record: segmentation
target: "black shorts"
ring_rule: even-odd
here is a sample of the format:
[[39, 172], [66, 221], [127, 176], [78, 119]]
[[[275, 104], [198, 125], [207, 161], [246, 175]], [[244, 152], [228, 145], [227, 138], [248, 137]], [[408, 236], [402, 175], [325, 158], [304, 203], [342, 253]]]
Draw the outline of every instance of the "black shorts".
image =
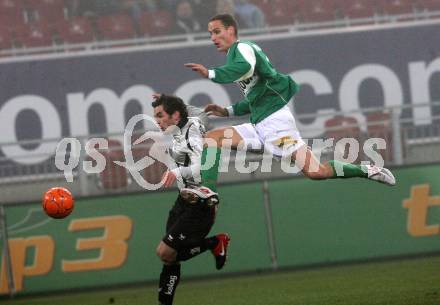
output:
[[216, 206], [211, 206], [201, 203], [191, 204], [185, 201], [179, 196], [178, 196], [173, 207], [170, 211], [166, 226], [166, 233], [162, 240], [166, 244], [177, 251], [184, 248], [188, 248], [196, 246], [207, 236], [214, 223], [216, 211]]

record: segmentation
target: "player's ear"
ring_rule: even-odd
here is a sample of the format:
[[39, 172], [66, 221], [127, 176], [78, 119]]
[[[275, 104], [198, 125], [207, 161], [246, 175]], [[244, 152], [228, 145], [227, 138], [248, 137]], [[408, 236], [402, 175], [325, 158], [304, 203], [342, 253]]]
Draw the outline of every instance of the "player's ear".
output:
[[181, 117], [180, 113], [179, 111], [175, 111], [171, 116], [173, 120], [173, 121], [178, 122], [180, 121]]

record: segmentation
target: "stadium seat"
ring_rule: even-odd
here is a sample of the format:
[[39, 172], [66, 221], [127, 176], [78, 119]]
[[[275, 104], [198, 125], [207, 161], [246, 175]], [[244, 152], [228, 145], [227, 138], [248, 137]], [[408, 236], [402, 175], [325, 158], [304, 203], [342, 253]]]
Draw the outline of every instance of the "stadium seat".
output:
[[299, 0], [257, 0], [253, 2], [263, 11], [267, 24], [273, 26], [294, 24], [296, 19], [295, 16], [296, 6], [297, 8]]
[[11, 27], [15, 24], [20, 24], [24, 22], [25, 21], [24, 16], [24, 12], [23, 7], [20, 1], [12, 0], [0, 0], [0, 20], [1, 20], [3, 24], [7, 24]]
[[0, 24], [0, 50], [9, 49], [12, 47], [12, 40], [11, 33], [8, 27], [4, 26]]
[[144, 36], [160, 36], [169, 34], [173, 25], [173, 22], [171, 14], [168, 11], [162, 10], [155, 12], [145, 12], [141, 15], [140, 22], [140, 34]]
[[363, 18], [374, 17], [377, 13], [377, 8], [374, 1], [350, 0], [336, 0], [337, 4], [341, 10], [342, 14], [349, 18]]
[[[333, 138], [334, 140], [333, 144], [335, 145], [340, 140], [344, 138], [354, 138], [359, 142], [359, 146], [360, 152], [355, 162], [360, 162], [361, 157], [364, 157], [361, 153], [361, 149], [363, 144], [361, 131], [355, 118], [346, 116], [341, 116], [339, 115], [329, 119], [325, 123], [325, 127], [326, 131], [325, 134], [326, 138]], [[345, 153], [347, 153], [347, 149]]]
[[409, 0], [379, 0], [378, 5], [382, 12], [383, 11], [385, 14], [390, 15], [394, 15], [409, 14], [414, 12], [414, 8], [413, 1]]
[[368, 138], [381, 138], [385, 140], [386, 144], [386, 150], [377, 150], [381, 155], [386, 162], [392, 160], [393, 153], [392, 134], [391, 118], [389, 113], [381, 112], [374, 112], [366, 114], [367, 124], [367, 128]]
[[126, 187], [128, 184], [128, 177], [126, 169], [114, 163], [114, 161], [125, 161], [125, 157], [124, 155], [122, 146], [120, 142], [116, 140], [108, 140], [108, 150], [98, 150], [104, 157], [106, 161], [106, 165], [104, 170], [99, 174], [99, 186], [105, 189], [111, 190], [112, 189], [118, 189]]
[[[144, 179], [150, 184], [156, 184], [160, 182], [163, 175], [166, 171], [167, 170], [167, 166], [161, 162], [157, 161], [154, 162], [154, 163], [148, 166], [143, 170], [141, 174]], [[136, 161], [141, 159], [149, 155], [149, 151], [150, 149], [151, 148], [143, 146], [145, 147], [133, 147], [132, 150], [133, 157]]]
[[113, 15], [103, 16], [99, 17], [97, 22], [98, 28], [103, 39], [109, 40], [113, 40], [130, 39], [135, 37], [136, 35], [133, 25], [133, 21], [128, 15], [124, 14], [115, 14]]
[[440, 11], [440, 1], [438, 0], [419, 0], [418, 3], [421, 8], [430, 11]]
[[326, 120], [325, 124], [326, 130], [326, 134], [338, 139], [344, 137], [348, 135], [354, 135], [358, 136], [360, 133], [360, 129], [358, 125], [356, 118], [347, 116], [338, 115], [330, 119]]
[[[155, 161], [155, 162], [144, 169], [141, 174], [146, 181], [151, 184], [156, 184], [160, 182], [163, 175], [167, 171], [167, 166], [163, 163], [159, 161]], [[134, 161], [136, 162], [140, 160], [146, 156], [155, 155], [151, 153], [152, 145], [158, 143], [151, 139], [148, 139], [143, 142], [139, 144], [132, 145], [132, 152]], [[132, 139], [133, 144], [138, 137], [144, 133], [138, 134], [133, 134]], [[162, 152], [158, 151], [160, 152], [156, 152], [156, 155]]]
[[24, 5], [27, 10], [31, 11], [37, 15], [37, 19], [45, 19], [49, 23], [54, 24], [61, 20], [65, 19], [65, 9], [63, 0], [24, 0]]
[[27, 48], [32, 47], [38, 47], [49, 46], [53, 44], [53, 39], [51, 30], [49, 26], [46, 22], [42, 21], [34, 22], [27, 24], [22, 24], [15, 27], [16, 38], [20, 46], [27, 47]]
[[269, 24], [271, 24], [271, 15], [273, 11], [271, 2], [268, 0], [254, 0], [253, 3], [254, 4], [260, 8], [263, 13], [265, 17], [266, 22]]
[[317, 22], [330, 21], [335, 20], [336, 16], [337, 8], [337, 4], [332, 1], [319, 0], [319, 1], [315, 0], [313, 1], [309, 1], [305, 3], [304, 10], [304, 21], [309, 22]]
[[57, 27], [57, 31], [62, 41], [66, 43], [82, 43], [91, 42], [95, 40], [94, 33], [93, 29], [87, 17], [73, 17], [68, 20], [62, 20], [58, 22]]

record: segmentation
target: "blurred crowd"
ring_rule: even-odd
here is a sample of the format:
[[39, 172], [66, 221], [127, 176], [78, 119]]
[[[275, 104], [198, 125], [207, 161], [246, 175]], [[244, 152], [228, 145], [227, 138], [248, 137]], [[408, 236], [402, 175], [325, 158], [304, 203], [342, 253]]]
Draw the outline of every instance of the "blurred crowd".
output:
[[426, 18], [436, 18], [428, 12], [440, 12], [440, 0], [0, 0], [0, 49], [40, 47], [63, 44], [89, 43], [99, 41], [126, 40], [141, 37], [162, 36], [206, 32], [209, 19], [216, 14], [226, 13], [233, 15], [239, 23], [240, 29], [257, 29], [269, 26], [281, 26], [305, 23], [319, 23], [319, 27], [331, 26], [334, 21], [350, 26], [351, 20], [361, 21], [365, 24], [382, 22], [379, 17], [387, 17], [394, 22], [396, 15], [405, 15], [404, 21]]
[[174, 21], [170, 30], [170, 34], [178, 34], [193, 33], [202, 31], [206, 31], [207, 25], [209, 18], [219, 13], [228, 13], [234, 16], [238, 21], [241, 28], [260, 28], [265, 26], [265, 16], [262, 10], [256, 5], [249, 0], [121, 0], [66, 0], [67, 8], [72, 16], [79, 16], [92, 17], [110, 15], [120, 13], [125, 13], [130, 15], [133, 20], [138, 31], [140, 31], [141, 24], [140, 20], [143, 13], [147, 12], [166, 11], [171, 12]]

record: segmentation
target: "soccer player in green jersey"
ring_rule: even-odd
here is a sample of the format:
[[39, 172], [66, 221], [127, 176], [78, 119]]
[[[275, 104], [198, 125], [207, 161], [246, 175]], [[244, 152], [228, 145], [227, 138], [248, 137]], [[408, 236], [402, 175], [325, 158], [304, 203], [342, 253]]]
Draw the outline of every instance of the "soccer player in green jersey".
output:
[[213, 104], [206, 106], [205, 111], [219, 117], [236, 116], [250, 114], [250, 123], [235, 126], [216, 129], [207, 133], [204, 138], [212, 140], [206, 142], [202, 156], [202, 163], [206, 160], [206, 155], [215, 154], [215, 160], [214, 165], [207, 169], [202, 169], [201, 173], [203, 185], [208, 187], [215, 191], [221, 152], [221, 146], [226, 133], [234, 148], [241, 143], [247, 145], [258, 142], [276, 156], [288, 156], [302, 171], [304, 175], [312, 179], [327, 179], [361, 177], [366, 178], [390, 185], [395, 185], [396, 181], [393, 175], [388, 169], [370, 165], [358, 165], [334, 160], [321, 164], [310, 148], [303, 140], [296, 126], [295, 120], [291, 112], [286, 105], [298, 90], [298, 86], [290, 76], [282, 74], [275, 70], [268, 58], [259, 46], [250, 41], [242, 41], [238, 39], [238, 25], [232, 16], [227, 14], [213, 16], [207, 26], [212, 40], [218, 51], [226, 53], [226, 65], [210, 69], [198, 63], [189, 63], [184, 65], [216, 83], [238, 83], [244, 95], [244, 99], [226, 108]]

